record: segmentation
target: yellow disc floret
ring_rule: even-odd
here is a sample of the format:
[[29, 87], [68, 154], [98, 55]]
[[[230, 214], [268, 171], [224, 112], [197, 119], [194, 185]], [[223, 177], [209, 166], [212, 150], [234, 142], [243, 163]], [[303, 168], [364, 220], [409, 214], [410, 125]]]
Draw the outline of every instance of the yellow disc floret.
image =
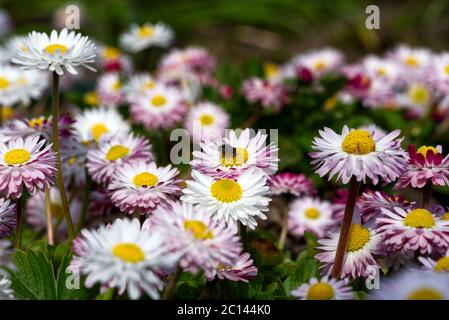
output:
[[421, 287], [410, 294], [409, 293], [408, 300], [443, 300], [444, 297], [443, 297], [442, 293], [432, 288]]
[[305, 211], [305, 216], [309, 219], [310, 219], [314, 220], [319, 218], [320, 216], [320, 211], [318, 209], [311, 207], [313, 208], [307, 208]]
[[151, 100], [151, 104], [156, 107], [161, 107], [165, 105], [166, 103], [166, 98], [164, 96], [160, 95], [155, 95]]
[[106, 133], [108, 132], [108, 130], [107, 126], [102, 123], [97, 123], [91, 127], [91, 133], [94, 140], [98, 142], [101, 136]]
[[439, 154], [439, 152], [435, 147], [431, 146], [421, 146], [421, 147], [417, 149], [417, 153], [419, 153], [423, 155], [425, 157], [427, 153], [428, 150], [432, 150], [435, 155]]
[[196, 239], [206, 240], [207, 239], [211, 239], [213, 238], [213, 234], [207, 227], [203, 222], [196, 220], [186, 220], [184, 223], [184, 228], [187, 230], [191, 231]]
[[121, 243], [116, 245], [113, 249], [113, 255], [128, 263], [137, 263], [143, 261], [145, 256], [144, 253], [140, 247], [133, 243]]
[[59, 52], [63, 55], [65, 54], [68, 49], [66, 46], [59, 44], [54, 44], [47, 46], [44, 50], [51, 55], [56, 54], [54, 53]]
[[428, 103], [430, 99], [430, 95], [429, 91], [425, 86], [417, 84], [414, 84], [410, 89], [408, 94], [411, 101], [418, 104], [424, 104]]
[[226, 152], [222, 152], [221, 159], [221, 164], [228, 167], [231, 166], [239, 166], [245, 164], [249, 157], [249, 155], [248, 151], [244, 148], [233, 148], [233, 150], [232, 154], [227, 154]]
[[352, 130], [347, 134], [342, 143], [342, 149], [347, 153], [351, 154], [362, 155], [370, 153], [375, 151], [375, 147], [376, 147], [374, 139], [368, 131], [363, 129], [356, 129]]
[[29, 161], [31, 157], [31, 156], [30, 152], [24, 149], [13, 149], [4, 154], [4, 160], [6, 164], [11, 165], [20, 165], [25, 163]]
[[109, 161], [115, 161], [129, 154], [129, 148], [127, 148], [121, 145], [114, 145], [116, 146], [112, 146], [107, 153], [105, 159]]
[[0, 76], [0, 89], [4, 89], [8, 87], [9, 87], [10, 83], [5, 77]]
[[317, 283], [312, 285], [309, 289], [307, 293], [307, 300], [331, 300], [333, 299], [335, 295], [333, 287], [327, 283]]
[[133, 183], [138, 187], [152, 187], [156, 185], [158, 181], [158, 180], [157, 176], [148, 172], [144, 172], [137, 174], [133, 179]]
[[370, 238], [370, 233], [368, 229], [360, 224], [352, 224], [350, 228], [346, 251], [351, 252], [356, 251], [362, 248], [369, 242]]
[[404, 225], [409, 227], [416, 228], [431, 228], [436, 225], [435, 224], [435, 220], [433, 215], [429, 210], [425, 209], [418, 208], [413, 210], [408, 213], [404, 220]]
[[207, 114], [205, 114], [200, 117], [200, 121], [201, 125], [206, 126], [213, 124], [214, 120], [214, 119], [211, 115]]
[[152, 36], [154, 32], [154, 30], [151, 26], [145, 25], [140, 27], [139, 26], [138, 32], [138, 36], [142, 38], [144, 38]]
[[241, 199], [243, 191], [239, 183], [231, 179], [222, 179], [215, 182], [211, 185], [210, 189], [212, 196], [218, 200], [218, 201], [228, 203], [237, 201]]

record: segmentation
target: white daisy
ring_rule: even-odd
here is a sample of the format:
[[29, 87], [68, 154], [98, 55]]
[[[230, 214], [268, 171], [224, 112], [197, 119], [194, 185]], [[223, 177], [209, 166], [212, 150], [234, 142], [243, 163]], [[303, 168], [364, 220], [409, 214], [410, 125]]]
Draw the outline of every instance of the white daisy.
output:
[[355, 297], [351, 287], [346, 284], [343, 280], [337, 280], [326, 276], [321, 279], [313, 278], [307, 283], [302, 284], [296, 289], [291, 292], [291, 295], [300, 299], [301, 300], [351, 300]]
[[409, 71], [418, 71], [423, 69], [429, 67], [432, 61], [432, 54], [430, 50], [423, 48], [412, 48], [405, 45], [401, 45], [392, 52], [390, 55]]
[[159, 22], [155, 24], [146, 23], [141, 26], [135, 25], [131, 25], [130, 30], [120, 36], [120, 43], [123, 49], [132, 52], [138, 52], [143, 50], [151, 46], [167, 47], [172, 41], [174, 36], [171, 28], [163, 23]]
[[114, 72], [106, 73], [99, 78], [96, 90], [98, 94], [99, 104], [106, 107], [117, 107], [122, 101], [122, 89], [120, 77], [118, 73]]
[[178, 259], [178, 255], [169, 251], [168, 243], [160, 233], [141, 228], [139, 220], [116, 219], [111, 225], [101, 227], [97, 230], [82, 230], [81, 235], [74, 240], [73, 249], [76, 255], [73, 259], [71, 266], [72, 270], [78, 271], [86, 275], [86, 286], [91, 287], [96, 283], [113, 288], [117, 288], [120, 295], [126, 291], [131, 299], [138, 299], [144, 291], [153, 299], [159, 299], [159, 292], [163, 287], [163, 280], [159, 271], [166, 271], [174, 267]]
[[22, 66], [22, 68], [29, 69], [48, 69], [55, 72], [59, 75], [65, 74], [63, 68], [72, 74], [78, 74], [75, 67], [82, 66], [93, 71], [96, 71], [89, 64], [94, 62], [96, 51], [95, 45], [90, 41], [88, 37], [77, 34], [74, 31], [70, 32], [65, 28], [59, 33], [54, 29], [49, 36], [45, 33], [39, 33], [34, 31], [29, 34], [24, 43], [26, 49], [18, 50], [15, 57], [11, 61]]
[[147, 95], [152, 90], [156, 87], [157, 81], [148, 73], [142, 73], [133, 75], [125, 85], [123, 89], [126, 101], [129, 103], [135, 102], [139, 97]]
[[288, 228], [291, 234], [297, 237], [303, 237], [305, 230], [315, 234], [319, 237], [323, 237], [327, 229], [336, 222], [332, 217], [333, 213], [333, 209], [331, 203], [327, 201], [323, 201], [312, 197], [297, 198], [289, 204], [289, 211]]
[[102, 136], [106, 133], [114, 135], [127, 133], [131, 130], [129, 125], [116, 110], [101, 107], [97, 109], [87, 110], [76, 116], [74, 127], [83, 143], [98, 142]]
[[182, 190], [184, 194], [181, 198], [181, 200], [198, 205], [198, 207], [213, 215], [220, 220], [225, 220], [229, 225], [239, 221], [244, 225], [253, 229], [257, 226], [256, 217], [266, 219], [264, 212], [268, 211], [268, 205], [271, 199], [266, 196], [269, 191], [266, 178], [260, 171], [249, 170], [245, 172], [236, 180], [228, 178], [220, 179], [215, 179], [200, 173], [194, 170], [192, 176], [194, 180], [186, 181], [187, 187]]

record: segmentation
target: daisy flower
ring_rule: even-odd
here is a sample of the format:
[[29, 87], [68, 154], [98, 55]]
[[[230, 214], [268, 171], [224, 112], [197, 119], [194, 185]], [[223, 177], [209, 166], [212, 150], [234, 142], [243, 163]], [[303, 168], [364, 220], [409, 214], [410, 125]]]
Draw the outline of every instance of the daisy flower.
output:
[[85, 185], [86, 179], [85, 168], [88, 148], [79, 141], [78, 137], [68, 137], [60, 147], [61, 151], [61, 160], [63, 165], [63, 169], [64, 181], [68, 184], [73, 182], [75, 186], [81, 187]]
[[344, 125], [341, 136], [329, 128], [325, 128], [319, 131], [320, 137], [315, 137], [312, 148], [316, 151], [309, 153], [313, 160], [312, 162], [315, 166], [315, 171], [322, 177], [329, 173], [329, 179], [336, 175], [338, 180], [345, 184], [347, 184], [353, 176], [358, 182], [362, 181], [365, 183], [368, 177], [376, 185], [380, 179], [387, 181], [393, 181], [399, 177], [406, 163], [406, 153], [402, 150], [401, 145], [403, 138], [397, 139], [401, 130], [396, 130], [381, 138], [374, 139], [374, 129], [369, 130], [361, 129], [350, 129]]
[[287, 93], [286, 89], [282, 84], [278, 83], [272, 83], [267, 80], [256, 78], [251, 78], [244, 81], [242, 85], [242, 90], [245, 97], [248, 102], [253, 103], [259, 103], [265, 108], [273, 108], [278, 111], [280, 111], [282, 107], [290, 103], [290, 99]]
[[126, 290], [130, 298], [134, 300], [139, 298], [143, 292], [147, 294], [153, 299], [158, 299], [163, 286], [163, 280], [160, 275], [160, 269], [165, 270], [173, 268], [177, 261], [179, 255], [169, 252], [168, 247], [169, 242], [159, 233], [142, 229], [139, 220], [116, 219], [111, 225], [101, 227], [97, 230], [82, 230], [81, 235], [73, 241], [73, 250], [75, 254], [71, 265], [72, 269], [86, 275], [86, 286], [91, 287], [96, 283], [112, 288], [117, 288], [121, 296]]
[[401, 69], [397, 62], [391, 59], [386, 58], [382, 58], [372, 55], [370, 55], [363, 59], [362, 64], [368, 75], [372, 78], [379, 78], [384, 81], [389, 80], [396, 80], [399, 75], [400, 75]]
[[[365, 278], [371, 275], [370, 267], [379, 265], [373, 257], [381, 252], [382, 239], [375, 229], [359, 224], [353, 223], [350, 228], [348, 240], [344, 257], [341, 273], [341, 278], [347, 279], [350, 278], [357, 278], [361, 277]], [[324, 274], [328, 274], [333, 267], [340, 235], [340, 231], [331, 231], [328, 238], [317, 240], [320, 245], [318, 249], [324, 251], [314, 256], [320, 262]]]
[[14, 229], [16, 225], [16, 205], [9, 200], [4, 198], [0, 198], [0, 238], [9, 237]]
[[14, 298], [14, 292], [11, 288], [11, 281], [5, 276], [0, 275], [0, 300], [13, 300]]
[[213, 281], [216, 277], [221, 280], [240, 281], [247, 283], [256, 277], [258, 272], [257, 268], [254, 266], [253, 261], [249, 253], [245, 253], [240, 255], [236, 261], [230, 265], [224, 265], [219, 263], [217, 267], [213, 272], [208, 274], [208, 281]]
[[316, 278], [312, 278], [309, 282], [301, 285], [296, 289], [291, 292], [292, 296], [299, 298], [299, 300], [350, 300], [354, 299], [354, 294], [351, 287], [346, 284], [343, 280], [337, 280], [326, 276], [319, 280]]
[[413, 118], [417, 117], [421, 117], [428, 113], [434, 102], [436, 93], [435, 90], [432, 86], [427, 79], [423, 79], [411, 77], [403, 81], [398, 87], [395, 91], [395, 96], [396, 104], [401, 107], [406, 109], [408, 112], [408, 116]]
[[409, 71], [413, 71], [414, 72], [422, 70], [429, 67], [432, 61], [433, 57], [431, 51], [427, 49], [421, 48], [412, 48], [405, 45], [401, 45], [393, 51], [390, 55], [393, 59], [397, 61], [404, 67]]
[[[47, 229], [47, 212], [44, 192], [38, 192], [30, 197], [26, 204], [26, 214], [25, 219], [32, 229], [38, 232]], [[51, 211], [54, 229], [60, 233], [64, 233], [67, 231], [65, 223], [61, 223], [64, 218], [62, 203], [59, 190], [54, 187], [52, 187], [49, 194]], [[74, 196], [69, 205], [72, 220], [76, 223], [78, 220], [81, 212], [82, 206], [80, 199]]]
[[196, 170], [213, 177], [236, 177], [248, 169], [259, 169], [267, 175], [272, 175], [277, 171], [279, 158], [277, 156], [278, 149], [274, 142], [267, 144], [268, 135], [264, 134], [259, 130], [256, 135], [251, 137], [251, 129], [244, 129], [238, 137], [235, 130], [230, 130], [228, 136], [223, 138], [205, 141], [200, 143], [201, 151], [193, 151], [194, 158], [191, 162], [192, 167]]
[[414, 206], [415, 202], [410, 202], [405, 199], [399, 195], [389, 195], [382, 191], [366, 191], [360, 196], [358, 204], [363, 222], [367, 222], [376, 217], [381, 213], [381, 208], [391, 209], [395, 207], [401, 207], [406, 209]]
[[418, 260], [421, 262], [425, 269], [432, 270], [438, 272], [449, 272], [449, 249], [444, 256], [437, 259], [433, 259], [430, 257], [418, 257]]
[[117, 107], [122, 101], [122, 96], [123, 96], [122, 92], [120, 79], [119, 74], [114, 72], [110, 72], [103, 75], [99, 78], [97, 88], [96, 90], [98, 93], [99, 104], [106, 107]]
[[434, 185], [445, 186], [449, 185], [449, 155], [446, 155], [443, 159], [442, 148], [439, 144], [436, 148], [431, 146], [422, 146], [418, 149], [413, 145], [409, 145], [408, 150], [409, 160], [402, 175], [400, 177], [396, 185], [396, 188], [404, 188], [410, 185], [414, 188], [423, 188], [427, 182], [431, 182]]
[[120, 135], [128, 133], [131, 130], [129, 125], [116, 110], [108, 108], [101, 107], [97, 109], [87, 110], [75, 117], [75, 121], [74, 128], [82, 142], [83, 143], [88, 144], [91, 142], [99, 142], [100, 138], [106, 133], [116, 135], [114, 134]]
[[141, 26], [135, 25], [131, 25], [130, 29], [125, 33], [120, 36], [120, 41], [121, 47], [130, 52], [136, 53], [145, 49], [152, 46], [167, 47], [172, 41], [174, 36], [171, 28], [164, 24], [160, 22], [156, 23], [157, 24], [146, 23]]
[[195, 273], [202, 270], [208, 275], [214, 274], [215, 270], [218, 265], [232, 265], [238, 258], [241, 251], [241, 245], [239, 241], [239, 237], [235, 234], [235, 229], [228, 225], [223, 221], [214, 220], [207, 212], [198, 207], [194, 207], [187, 203], [173, 202], [171, 208], [159, 207], [150, 218], [152, 227], [150, 232], [162, 232], [166, 237], [166, 243], [168, 243], [172, 251], [181, 253], [180, 264], [184, 271]]
[[156, 87], [157, 81], [148, 73], [141, 73], [133, 75], [125, 85], [123, 89], [124, 97], [128, 103], [132, 103], [138, 101], [139, 97], [149, 95], [147, 94]]
[[434, 75], [438, 87], [444, 94], [448, 94], [449, 92], [449, 53], [443, 53], [441, 54], [436, 56], [433, 60], [433, 69], [435, 70]]
[[200, 102], [188, 111], [185, 122], [185, 127], [189, 132], [195, 141], [201, 141], [210, 139], [221, 138], [230, 124], [230, 116], [219, 106], [210, 102]]
[[182, 120], [186, 111], [186, 106], [181, 92], [176, 88], [161, 84], [157, 84], [148, 94], [142, 95], [132, 102], [130, 110], [133, 121], [137, 123], [141, 123], [145, 128], [150, 130], [155, 129], [172, 127]]
[[324, 236], [327, 229], [336, 222], [332, 217], [333, 212], [331, 204], [327, 201], [322, 201], [318, 199], [310, 197], [305, 197], [296, 199], [289, 204], [288, 221], [288, 229], [293, 236], [298, 237], [302, 237], [306, 231], [312, 232], [320, 238]]
[[18, 50], [15, 57], [11, 61], [26, 69], [39, 69], [43, 70], [47, 69], [60, 75], [64, 75], [64, 69], [72, 74], [79, 74], [75, 67], [82, 66], [90, 70], [95, 71], [89, 64], [94, 62], [96, 54], [96, 47], [87, 37], [73, 31], [70, 32], [65, 28], [59, 33], [54, 29], [49, 36], [47, 34], [34, 31], [29, 34], [23, 44], [26, 50]]
[[132, 69], [132, 64], [128, 56], [124, 55], [118, 48], [109, 46], [99, 45], [98, 48], [98, 55], [99, 59], [98, 64], [100, 65], [101, 69], [107, 72], [120, 72], [129, 73]]
[[407, 270], [393, 276], [381, 280], [379, 290], [375, 290], [368, 296], [372, 300], [449, 300], [449, 283], [447, 275], [438, 273], [429, 272], [414, 270]]
[[152, 212], [158, 205], [166, 205], [171, 197], [179, 194], [181, 189], [178, 184], [180, 180], [175, 178], [180, 171], [170, 165], [158, 168], [154, 162], [137, 161], [129, 164], [125, 164], [121, 167], [117, 168], [108, 187], [111, 194], [110, 198], [114, 205], [118, 207], [121, 211], [132, 214], [137, 211], [141, 214], [147, 214]]
[[229, 225], [239, 221], [244, 225], [253, 229], [257, 226], [256, 217], [266, 219], [264, 212], [268, 212], [268, 204], [271, 199], [267, 197], [269, 190], [265, 176], [261, 172], [252, 170], [246, 171], [236, 180], [229, 178], [217, 179], [204, 175], [199, 172], [194, 170], [192, 176], [194, 180], [186, 181], [187, 187], [182, 190], [184, 194], [181, 198], [181, 200], [197, 205], [202, 210], [212, 215], [219, 220], [225, 220]]
[[312, 180], [306, 177], [304, 174], [300, 173], [299, 174], [288, 172], [284, 172], [272, 176], [269, 182], [271, 194], [276, 195], [285, 194], [289, 194], [293, 195], [297, 197], [304, 195], [312, 195], [316, 193]]
[[432, 214], [429, 210], [421, 208], [412, 208], [406, 209], [399, 207], [395, 207], [390, 209], [385, 208], [381, 208], [381, 214], [376, 220], [377, 228], [377, 232], [381, 234], [383, 239], [383, 244], [388, 250], [393, 251], [415, 252], [418, 251], [423, 255], [438, 254], [444, 254], [449, 246], [449, 226], [447, 222]]
[[10, 198], [21, 198], [24, 185], [32, 195], [38, 190], [43, 191], [46, 187], [50, 187], [55, 182], [56, 168], [56, 158], [51, 148], [51, 144], [45, 147], [46, 140], [41, 140], [37, 137], [29, 137], [24, 139], [20, 138], [15, 140], [11, 140], [7, 143], [0, 143], [0, 192]]
[[139, 160], [149, 161], [153, 158], [151, 150], [151, 146], [145, 138], [135, 136], [131, 132], [131, 134], [116, 135], [107, 137], [99, 144], [97, 149], [92, 149], [88, 151], [87, 158], [87, 168], [89, 173], [94, 181], [100, 184], [108, 183], [117, 169], [127, 163]]

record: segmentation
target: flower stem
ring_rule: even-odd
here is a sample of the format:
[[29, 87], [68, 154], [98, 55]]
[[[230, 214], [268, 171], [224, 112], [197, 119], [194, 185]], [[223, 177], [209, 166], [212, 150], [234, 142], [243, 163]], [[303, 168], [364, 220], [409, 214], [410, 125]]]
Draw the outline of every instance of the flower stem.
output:
[[422, 201], [422, 208], [427, 208], [429, 204], [431, 196], [432, 188], [432, 182], [429, 181], [428, 180], [423, 188]]
[[281, 251], [284, 249], [285, 243], [287, 237], [288, 223], [288, 217], [289, 219], [288, 212], [288, 208], [286, 203], [284, 206], [283, 204], [281, 209], [282, 219], [282, 227], [279, 239], [278, 245], [278, 249]]
[[180, 277], [182, 272], [182, 268], [178, 265], [175, 272], [170, 281], [168, 285], [165, 289], [163, 293], [162, 298], [164, 300], [170, 300], [173, 294], [176, 287], [176, 285]]
[[356, 201], [360, 184], [355, 177], [352, 177], [349, 184], [348, 197], [346, 204], [345, 209], [339, 240], [334, 263], [332, 271], [332, 276], [337, 279], [340, 278], [342, 266], [346, 250], [347, 243], [348, 241], [350, 228], [352, 223], [352, 219]]
[[84, 224], [87, 215], [87, 211], [89, 207], [89, 197], [91, 189], [91, 186], [92, 182], [88, 173], [87, 168], [85, 170], [85, 182], [83, 200], [82, 208], [80, 216], [78, 221], [76, 230], [77, 234], [80, 232]]
[[59, 141], [59, 132], [58, 128], [59, 112], [59, 75], [55, 72], [53, 72], [52, 91], [52, 117], [53, 149], [55, 153], [57, 165], [57, 183], [60, 193], [62, 205], [63, 213], [66, 221], [69, 237], [72, 241], [75, 235], [75, 231], [71, 216], [66, 194], [64, 184], [63, 178], [62, 165], [60, 156]]
[[47, 236], [48, 244], [50, 245], [54, 245], [54, 236], [52, 208], [51, 204], [50, 191], [46, 186], [45, 191], [45, 208], [47, 224]]
[[243, 247], [243, 249], [245, 252], [248, 251], [248, 240], [247, 231], [247, 227], [241, 223], [240, 224], [240, 235]]
[[17, 249], [21, 249], [21, 231], [23, 216], [23, 202], [22, 198], [18, 198], [16, 201], [16, 214], [17, 218], [16, 225], [15, 242], [15, 246], [13, 246]]

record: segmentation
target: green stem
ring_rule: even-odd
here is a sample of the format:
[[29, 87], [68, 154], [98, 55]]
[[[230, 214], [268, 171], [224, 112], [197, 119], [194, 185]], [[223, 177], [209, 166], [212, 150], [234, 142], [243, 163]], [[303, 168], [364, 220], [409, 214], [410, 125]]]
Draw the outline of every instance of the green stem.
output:
[[17, 219], [16, 224], [15, 243], [15, 247], [16, 249], [20, 249], [21, 247], [21, 231], [23, 216], [23, 203], [22, 198], [18, 198], [16, 201], [16, 213]]
[[68, 232], [70, 240], [74, 240], [73, 239], [75, 235], [75, 231], [71, 216], [63, 179], [62, 165], [60, 156], [59, 141], [59, 132], [58, 128], [59, 112], [59, 75], [55, 72], [53, 72], [52, 91], [52, 117], [53, 149], [55, 153], [56, 158], [57, 170], [57, 185], [59, 189], [61, 198], [63, 212], [67, 225]]
[[427, 207], [429, 204], [431, 196], [432, 188], [432, 183], [431, 181], [427, 181], [422, 191], [423, 192], [422, 197], [422, 208], [427, 208]]
[[164, 300], [169, 300], [171, 299], [173, 294], [176, 287], [176, 285], [180, 277], [182, 272], [182, 268], [178, 265], [175, 272], [170, 281], [168, 285], [165, 289], [163, 293], [162, 298]]
[[85, 170], [85, 182], [86, 184], [84, 188], [83, 202], [82, 209], [80, 216], [78, 221], [76, 230], [77, 234], [80, 233], [81, 230], [84, 224], [89, 206], [89, 199], [92, 182], [88, 173], [87, 168]]

